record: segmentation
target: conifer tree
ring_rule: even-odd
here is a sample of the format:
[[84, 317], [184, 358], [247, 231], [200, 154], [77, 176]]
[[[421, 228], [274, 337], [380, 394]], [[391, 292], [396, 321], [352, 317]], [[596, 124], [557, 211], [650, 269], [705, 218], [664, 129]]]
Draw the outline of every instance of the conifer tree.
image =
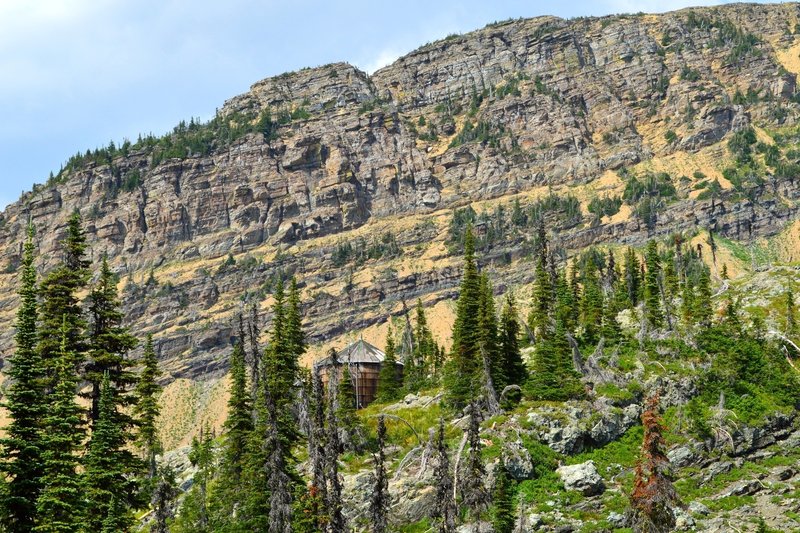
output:
[[581, 305], [581, 323], [584, 329], [583, 336], [586, 343], [594, 344], [598, 341], [603, 322], [603, 296], [596, 264], [593, 257], [589, 256], [585, 264], [583, 276], [583, 287]]
[[634, 531], [638, 533], [666, 533], [674, 529], [675, 519], [673, 508], [680, 503], [677, 493], [672, 483], [669, 470], [669, 460], [664, 451], [666, 444], [663, 436], [664, 428], [660, 414], [658, 394], [648, 399], [642, 418], [644, 433], [641, 456], [635, 470], [634, 487], [630, 498], [631, 504], [631, 519]]
[[[38, 351], [47, 374], [46, 393], [52, 391], [55, 385], [55, 376], [58, 372], [57, 368], [63, 353], [68, 353], [73, 367], [76, 371], [85, 359], [86, 345], [84, 334], [87, 326], [78, 298], [77, 293], [86, 286], [89, 277], [88, 262], [85, 257], [87, 247], [80, 214], [76, 211], [69, 219], [66, 237], [60, 243], [62, 254], [62, 261], [42, 280], [39, 293], [41, 297]], [[66, 327], [65, 340], [61, 338]]]
[[2, 449], [1, 471], [8, 481], [0, 503], [3, 530], [12, 533], [27, 533], [34, 527], [36, 513], [36, 501], [41, 489], [42, 465], [41, 428], [45, 412], [43, 384], [44, 370], [37, 349], [37, 321], [38, 313], [35, 259], [34, 230], [30, 225], [24, 248], [19, 289], [20, 303], [17, 310], [15, 342], [17, 347], [9, 360], [10, 368], [7, 372], [11, 382], [3, 405], [7, 410], [10, 422], [5, 429], [6, 436], [0, 442]]
[[231, 383], [227, 418], [223, 426], [224, 440], [220, 465], [220, 473], [218, 485], [219, 496], [216, 501], [221, 508], [221, 520], [233, 522], [235, 511], [242, 505], [244, 496], [242, 492], [243, 476], [248, 461], [247, 452], [253, 429], [252, 402], [248, 388], [244, 346], [244, 327], [240, 316], [240, 336], [233, 349], [230, 361], [230, 379]]
[[338, 464], [339, 455], [343, 448], [339, 437], [340, 429], [337, 414], [339, 410], [338, 401], [341, 397], [337, 389], [342, 380], [336, 371], [329, 380], [328, 389], [327, 429], [325, 455], [327, 489], [326, 512], [328, 519], [328, 532], [333, 533], [344, 533], [346, 526], [343, 511], [341, 481], [339, 477]]
[[540, 230], [540, 242], [536, 258], [536, 264], [534, 274], [534, 281], [533, 304], [528, 317], [528, 325], [537, 342], [547, 334], [551, 329], [551, 320], [553, 309], [553, 299], [554, 291], [552, 285], [552, 280], [547, 269], [547, 242], [543, 230]]
[[501, 461], [496, 471], [494, 488], [492, 494], [492, 500], [493, 504], [491, 521], [494, 532], [499, 533], [512, 533], [515, 523], [515, 512], [513, 500], [513, 492], [507, 468], [504, 462]]
[[265, 363], [262, 359], [261, 379], [258, 394], [255, 400], [253, 430], [249, 439], [246, 456], [247, 460], [246, 468], [243, 473], [244, 497], [244, 502], [241, 513], [237, 514], [237, 521], [248, 526], [251, 531], [268, 531], [268, 519], [270, 495], [268, 489], [268, 473], [266, 469], [270, 450], [266, 448], [267, 437], [270, 430], [267, 410], [265, 368]]
[[641, 283], [640, 274], [640, 264], [633, 248], [629, 247], [626, 251], [624, 258], [624, 278], [627, 295], [628, 303], [630, 307], [635, 307], [639, 302], [640, 287]]
[[124, 427], [120, 426], [114, 387], [107, 371], [101, 383], [98, 419], [95, 422], [84, 463], [84, 485], [86, 489], [87, 511], [84, 519], [88, 530], [102, 530], [106, 523], [116, 525], [118, 531], [128, 531], [134, 523], [128, 510], [137, 507], [138, 503], [137, 499], [139, 488], [130, 467], [136, 466], [136, 460], [128, 447], [129, 441]]
[[704, 265], [701, 271], [698, 283], [696, 296], [694, 300], [696, 307], [693, 314], [698, 323], [703, 327], [708, 327], [711, 323], [713, 313], [712, 302], [712, 296], [710, 274], [709, 268]]
[[[559, 309], [557, 307], [554, 314], [560, 313], [561, 326], [568, 332], [574, 331], [580, 321], [580, 312], [581, 308], [580, 303], [582, 300], [582, 292], [580, 282], [580, 272], [578, 266], [577, 258], [573, 258], [570, 271], [569, 288], [571, 295], [571, 300], [572, 304], [568, 307]], [[568, 300], [563, 299], [557, 303], [561, 305]], [[558, 282], [558, 274], [555, 281]]]
[[176, 484], [174, 471], [168, 467], [163, 467], [158, 470], [155, 477], [156, 481], [153, 491], [151, 500], [152, 514], [152, 519], [150, 527], [150, 533], [170, 533], [169, 524], [174, 515], [173, 505], [180, 493]]
[[250, 370], [251, 390], [251, 398], [256, 399], [260, 390], [260, 375], [262, 368], [262, 363], [263, 355], [259, 344], [260, 332], [258, 316], [258, 305], [254, 302], [251, 307], [251, 314], [250, 319], [247, 324], [247, 333], [250, 349], [248, 364]]
[[377, 432], [377, 440], [378, 452], [374, 455], [375, 461], [375, 481], [370, 502], [370, 519], [373, 533], [386, 533], [388, 526], [388, 514], [390, 503], [390, 496], [388, 492], [388, 482], [385, 461], [385, 450], [386, 429], [384, 417], [380, 416], [378, 419]]
[[[268, 395], [275, 404], [278, 434], [280, 438], [284, 462], [292, 480], [299, 481], [293, 472], [297, 461], [292, 455], [291, 447], [299, 438], [299, 429], [291, 407], [295, 397], [296, 386], [299, 376], [299, 359], [305, 349], [299, 311], [299, 300], [296, 283], [292, 284], [288, 306], [285, 301], [282, 281], [279, 282], [275, 292], [275, 302], [273, 306], [273, 321], [270, 336], [270, 344], [264, 355], [264, 369], [261, 374], [264, 385], [262, 395]], [[267, 412], [264, 419], [270, 419]]]
[[283, 449], [286, 444], [280, 434], [279, 414], [277, 410], [277, 403], [271, 393], [267, 390], [267, 412], [269, 419], [268, 441], [265, 446], [269, 453], [266, 469], [268, 473], [268, 487], [270, 495], [270, 504], [268, 520], [270, 533], [292, 533], [292, 512], [293, 498], [292, 481], [289, 470], [290, 466], [286, 462], [286, 457], [291, 457], [291, 453]]
[[735, 335], [737, 337], [741, 336], [742, 332], [742, 322], [739, 315], [740, 300], [734, 299], [729, 295], [726, 301], [721, 325], [731, 334]]
[[795, 302], [793, 292], [790, 286], [787, 291], [786, 296], [786, 330], [787, 334], [791, 335], [795, 334], [797, 329], [796, 322], [796, 317]]
[[575, 311], [579, 308], [575, 295], [567, 279], [565, 270], [562, 270], [557, 273], [555, 292], [556, 295], [553, 324], [560, 322], [564, 330], [568, 332], [574, 331], [577, 326], [577, 323]]
[[528, 372], [521, 355], [519, 343], [520, 328], [514, 295], [509, 292], [506, 297], [500, 321], [499, 340], [500, 359], [504, 372], [505, 381], [501, 383], [495, 382], [495, 386], [501, 392], [505, 386], [512, 384], [523, 385], [528, 378]]
[[291, 528], [291, 512], [295, 494], [301, 494], [302, 482], [296, 470], [297, 460], [291, 448], [300, 438], [299, 426], [292, 408], [297, 394], [296, 384], [299, 380], [299, 359], [305, 350], [305, 344], [301, 321], [299, 293], [296, 282], [292, 280], [289, 297], [287, 302], [282, 281], [276, 286], [269, 346], [264, 353], [260, 372], [258, 396], [256, 400], [254, 429], [250, 441], [246, 479], [249, 487], [244, 515], [250, 528], [256, 530], [274, 527]]
[[309, 450], [312, 477], [308, 497], [309, 501], [307, 507], [310, 515], [308, 531], [323, 531], [327, 523], [327, 517], [325, 506], [327, 499], [326, 454], [325, 407], [326, 403], [322, 379], [316, 368], [312, 375], [312, 395], [314, 411], [312, 422], [312, 434], [309, 440], [310, 445]]
[[342, 366], [337, 389], [338, 394], [337, 399], [336, 419], [342, 436], [342, 445], [344, 449], [351, 450], [360, 451], [363, 444], [363, 434], [359, 418], [356, 413], [357, 403], [356, 391], [353, 385], [353, 379], [349, 369], [349, 365], [346, 364]]
[[158, 437], [157, 422], [160, 412], [158, 397], [162, 389], [157, 383], [160, 373], [154, 348], [152, 335], [148, 335], [145, 345], [141, 363], [142, 369], [136, 386], [135, 393], [137, 400], [133, 407], [133, 411], [138, 427], [137, 443], [143, 454], [145, 462], [148, 468], [148, 477], [152, 478], [156, 472], [156, 457], [161, 451], [161, 444]]
[[661, 328], [663, 321], [663, 314], [661, 310], [661, 294], [660, 287], [661, 261], [659, 256], [656, 242], [652, 240], [647, 243], [645, 258], [645, 262], [647, 267], [644, 278], [645, 308], [645, 316], [650, 327], [656, 329]]
[[[581, 396], [583, 392], [580, 376], [574, 368], [571, 348], [567, 340], [567, 331], [564, 326], [567, 317], [571, 311], [560, 302], [567, 300], [559, 298], [552, 332], [548, 333], [536, 346], [530, 377], [525, 386], [527, 396], [539, 400], [564, 400]], [[557, 279], [564, 280], [563, 275]]]
[[614, 253], [609, 249], [607, 253], [607, 261], [604, 284], [606, 291], [612, 294], [616, 293], [617, 286], [619, 282], [620, 274], [617, 267]]
[[462, 408], [473, 395], [478, 386], [478, 370], [482, 368], [479, 350], [479, 314], [481, 294], [479, 276], [475, 260], [475, 246], [471, 226], [466, 228], [464, 251], [464, 273], [462, 278], [453, 331], [453, 342], [450, 359], [445, 366], [445, 387], [447, 403], [456, 408]]
[[695, 298], [695, 292], [692, 277], [687, 276], [682, 285], [681, 315], [684, 327], [691, 328], [695, 325], [695, 312], [697, 308], [697, 304]]
[[92, 386], [90, 394], [91, 403], [90, 418], [92, 425], [98, 419], [99, 411], [100, 387], [105, 375], [108, 374], [111, 386], [115, 388], [113, 396], [120, 409], [116, 409], [117, 422], [127, 434], [131, 431], [133, 420], [124, 412], [135, 400], [130, 391], [136, 382], [136, 376], [131, 370], [133, 364], [127, 357], [128, 352], [137, 346], [138, 342], [122, 324], [123, 316], [117, 290], [117, 278], [111, 270], [105, 255], [101, 264], [99, 279], [89, 294], [89, 310], [91, 318], [89, 334], [89, 360], [86, 366], [85, 378]]
[[488, 361], [490, 374], [494, 387], [506, 383], [508, 379], [499, 351], [498, 325], [493, 296], [493, 291], [488, 277], [485, 273], [480, 275], [479, 280], [480, 293], [478, 322], [479, 332], [478, 340], [482, 359], [484, 353]]
[[389, 323], [385, 353], [385, 358], [379, 372], [378, 383], [377, 400], [381, 402], [386, 402], [393, 401], [399, 398], [401, 390], [401, 384], [398, 378], [397, 365], [393, 332]]
[[429, 376], [436, 369], [432, 367], [435, 360], [437, 347], [427, 323], [427, 319], [421, 299], [418, 299], [415, 310], [415, 323], [413, 333], [414, 344], [411, 356], [405, 361], [404, 378], [407, 391], [416, 392], [427, 384]]
[[669, 257], [665, 262], [663, 270], [664, 274], [664, 287], [665, 297], [667, 300], [666, 304], [668, 305], [672, 299], [678, 296], [678, 287], [679, 283], [678, 276], [675, 266], [674, 258]]
[[210, 533], [212, 530], [210, 526], [209, 501], [209, 488], [213, 475], [214, 452], [213, 435], [206, 424], [200, 427], [200, 435], [193, 438], [190, 452], [188, 457], [190, 462], [196, 469], [193, 479], [192, 487], [185, 497], [178, 516], [172, 526], [171, 533]]
[[436, 461], [434, 475], [436, 486], [436, 494], [432, 517], [436, 521], [438, 533], [454, 533], [456, 529], [456, 523], [458, 516], [458, 511], [453, 497], [454, 489], [447, 447], [445, 440], [444, 420], [440, 417], [438, 431], [436, 439]]
[[483, 513], [487, 509], [490, 499], [484, 483], [485, 475], [485, 469], [481, 455], [482, 446], [480, 438], [480, 412], [474, 400], [470, 405], [470, 414], [467, 438], [470, 448], [467, 458], [461, 489], [462, 503], [468, 509], [470, 521], [478, 521]]
[[612, 344], [618, 341], [621, 335], [621, 330], [619, 322], [617, 320], [618, 309], [617, 308], [617, 302], [613, 294], [608, 294], [603, 301], [602, 320], [602, 337]]
[[75, 401], [77, 381], [74, 368], [76, 356], [69, 352], [73, 323], [69, 323], [65, 314], [61, 329], [61, 356], [53, 362], [56, 372], [53, 383], [53, 390], [49, 398], [49, 408], [43, 422], [41, 447], [42, 451], [42, 490], [37, 501], [37, 522], [32, 531], [40, 533], [72, 533], [80, 530], [83, 523], [83, 506], [84, 496], [78, 468], [80, 461], [78, 454], [84, 437], [84, 424], [81, 407]]
[[295, 375], [299, 366], [299, 360], [306, 351], [306, 347], [305, 335], [302, 326], [302, 317], [300, 295], [296, 279], [293, 277], [291, 279], [286, 311], [286, 334], [289, 346], [289, 350], [295, 363]]

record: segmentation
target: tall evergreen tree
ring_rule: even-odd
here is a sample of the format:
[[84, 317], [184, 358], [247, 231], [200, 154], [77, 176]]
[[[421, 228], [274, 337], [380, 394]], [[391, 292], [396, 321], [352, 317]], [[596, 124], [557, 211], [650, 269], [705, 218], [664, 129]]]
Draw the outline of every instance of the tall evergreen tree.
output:
[[[300, 482], [294, 470], [297, 462], [292, 453], [291, 447], [300, 437], [298, 425], [292, 407], [296, 394], [296, 384], [299, 378], [299, 359], [305, 349], [299, 311], [299, 299], [296, 284], [292, 283], [289, 305], [285, 301], [282, 281], [278, 283], [275, 293], [275, 302], [273, 306], [273, 321], [270, 336], [270, 344], [264, 355], [264, 369], [261, 374], [265, 389], [262, 395], [274, 402], [277, 416], [277, 428], [283, 455], [282, 459], [293, 481]], [[270, 417], [268, 412], [264, 416], [267, 421]]]
[[105, 524], [113, 524], [119, 532], [129, 531], [135, 522], [129, 510], [138, 506], [139, 486], [131, 471], [131, 465], [135, 465], [135, 459], [128, 446], [129, 442], [125, 430], [118, 422], [117, 401], [115, 397], [115, 390], [107, 372], [101, 383], [99, 407], [99, 416], [95, 422], [84, 463], [84, 484], [86, 491], [87, 508], [84, 519], [87, 530], [94, 531], [102, 530]]
[[473, 395], [475, 390], [479, 390], [478, 372], [482, 367], [479, 349], [479, 314], [481, 294], [479, 276], [475, 260], [475, 245], [471, 225], [466, 228], [464, 252], [464, 271], [460, 287], [460, 291], [453, 330], [453, 341], [450, 360], [445, 364], [445, 386], [447, 403], [456, 408], [464, 407]]
[[708, 267], [703, 265], [698, 283], [696, 296], [694, 300], [696, 307], [694, 311], [694, 316], [698, 323], [703, 327], [707, 327], [711, 324], [711, 320], [713, 315], [711, 282], [710, 275], [710, 271]]
[[80, 461], [78, 454], [85, 434], [82, 416], [83, 410], [75, 401], [77, 380], [74, 368], [76, 356], [70, 352], [72, 327], [65, 314], [62, 322], [61, 335], [61, 355], [54, 363], [56, 372], [54, 376], [53, 390], [49, 398], [49, 410], [43, 421], [42, 436], [42, 490], [37, 501], [37, 522], [32, 531], [43, 533], [73, 533], [80, 530], [83, 523], [83, 508], [84, 496], [78, 468]]
[[651, 328], [657, 329], [662, 326], [664, 317], [661, 308], [661, 301], [660, 278], [662, 269], [656, 241], [652, 240], [648, 242], [645, 255], [646, 270], [644, 280], [645, 306], [645, 316]]
[[797, 328], [796, 321], [796, 317], [795, 302], [793, 292], [790, 286], [786, 293], [786, 330], [787, 334], [791, 335], [796, 333]]
[[[580, 321], [580, 312], [581, 308], [580, 303], [582, 300], [582, 292], [580, 282], [580, 270], [578, 266], [577, 258], [573, 258], [570, 271], [569, 286], [572, 305], [568, 307], [556, 307], [555, 314], [559, 315], [562, 327], [569, 332], [574, 331]], [[560, 299], [557, 303], [562, 306], [567, 299]], [[555, 280], [558, 282], [558, 275]]]
[[497, 533], [512, 533], [515, 523], [515, 510], [513, 500], [513, 491], [507, 468], [504, 462], [501, 462], [496, 470], [495, 483], [492, 494], [492, 499], [493, 505], [491, 514], [493, 531]]
[[278, 282], [274, 295], [273, 314], [269, 345], [263, 355], [259, 381], [259, 389], [255, 404], [255, 421], [249, 448], [246, 478], [249, 487], [243, 520], [253, 530], [291, 527], [291, 516], [286, 519], [286, 508], [290, 512], [296, 501], [294, 497], [302, 492], [302, 481], [296, 470], [297, 462], [292, 447], [301, 437], [293, 406], [298, 392], [297, 385], [300, 381], [299, 359], [305, 350], [305, 344], [301, 321], [299, 290], [294, 279], [291, 284], [289, 297], [287, 302], [282, 281]]
[[616, 342], [619, 340], [621, 333], [620, 325], [617, 319], [618, 310], [617, 305], [617, 301], [613, 293], [608, 293], [603, 300], [602, 319], [602, 334], [603, 338], [612, 343]]
[[581, 396], [583, 392], [583, 387], [580, 381], [580, 376], [574, 368], [571, 348], [566, 337], [567, 333], [563, 327], [561, 321], [556, 321], [556, 328], [554, 332], [546, 337], [537, 345], [530, 377], [525, 387], [526, 394], [534, 399], [541, 400], [562, 401]]
[[406, 360], [404, 369], [406, 389], [411, 392], [416, 392], [426, 385], [431, 374], [440, 370], [434, 367], [437, 347], [427, 323], [427, 319], [422, 301], [418, 299], [415, 309], [415, 323], [413, 333], [414, 344], [411, 357]]
[[663, 273], [664, 272], [664, 294], [667, 301], [666, 304], [669, 304], [672, 300], [678, 296], [679, 280], [678, 273], [675, 267], [675, 261], [674, 257], [668, 257], [664, 263]]
[[250, 348], [248, 360], [248, 364], [250, 372], [251, 388], [251, 398], [256, 399], [260, 390], [260, 375], [262, 368], [262, 364], [263, 354], [259, 344], [260, 333], [258, 311], [258, 305], [254, 302], [251, 306], [251, 312], [250, 319], [247, 324], [247, 334]]
[[338, 401], [341, 397], [337, 389], [342, 380], [337, 371], [329, 378], [328, 390], [327, 429], [325, 453], [325, 464], [327, 488], [326, 493], [327, 497], [325, 502], [329, 533], [344, 533], [346, 529], [346, 522], [343, 514], [342, 491], [341, 480], [339, 476], [338, 464], [339, 456], [342, 450], [342, 444], [339, 437], [340, 429], [337, 414], [339, 410]]
[[593, 256], [589, 256], [585, 263], [583, 275], [583, 287], [581, 305], [581, 322], [584, 331], [583, 334], [584, 340], [588, 343], [593, 344], [597, 342], [602, 328], [603, 306], [603, 295], [598, 274], [598, 270]]
[[[565, 331], [570, 332], [574, 331], [577, 326], [577, 316], [576, 312], [579, 308], [578, 301], [575, 297], [575, 293], [580, 294], [579, 288], [573, 290], [567, 278], [565, 270], [562, 270], [557, 273], [555, 287], [554, 318], [552, 322], [551, 331], [557, 321], [560, 323]], [[575, 281], [576, 286], [578, 281]]]
[[151, 498], [151, 505], [153, 512], [150, 527], [150, 533], [170, 533], [169, 523], [174, 516], [174, 503], [181, 492], [176, 485], [174, 470], [168, 467], [161, 467], [155, 477], [156, 481]]
[[629, 247], [626, 251], [624, 257], [624, 279], [629, 307], [635, 307], [639, 302], [639, 298], [641, 282], [640, 275], [640, 263], [633, 248]]
[[270, 495], [270, 505], [268, 519], [270, 533], [292, 533], [292, 517], [293, 495], [292, 478], [290, 474], [290, 465], [286, 463], [286, 458], [291, 456], [291, 452], [283, 449], [286, 444], [280, 434], [280, 424], [277, 403], [268, 389], [267, 394], [267, 413], [269, 417], [269, 429], [267, 437], [266, 449], [270, 451], [266, 468], [268, 475], [268, 487]]
[[351, 450], [360, 451], [363, 444], [363, 433], [360, 421], [356, 413], [357, 405], [356, 389], [353, 385], [353, 379], [349, 369], [349, 365], [346, 364], [341, 367], [340, 378], [338, 381], [336, 405], [336, 418], [341, 436], [341, 443], [344, 450]]
[[492, 286], [487, 275], [483, 272], [479, 279], [480, 292], [478, 325], [479, 329], [478, 343], [482, 351], [481, 357], [485, 354], [489, 364], [490, 375], [495, 388], [507, 382], [506, 369], [502, 363], [501, 355], [499, 349], [498, 324], [494, 301]]
[[236, 511], [243, 503], [244, 495], [242, 491], [243, 475], [248, 463], [247, 451], [253, 429], [252, 402], [248, 386], [244, 346], [244, 329], [240, 316], [240, 336], [233, 349], [230, 361], [230, 379], [231, 383], [227, 418], [223, 426], [224, 432], [224, 440], [220, 465], [220, 474], [217, 488], [218, 492], [217, 503], [222, 521], [233, 522]]
[[681, 316], [684, 327], [688, 329], [693, 328], [696, 323], [695, 316], [695, 312], [697, 308], [697, 304], [695, 298], [694, 284], [692, 279], [690, 276], [686, 276], [682, 284], [681, 299]]
[[504, 373], [505, 381], [501, 383], [495, 382], [498, 391], [502, 391], [505, 386], [513, 384], [522, 385], [528, 379], [528, 373], [521, 354], [519, 343], [520, 328], [514, 295], [509, 292], [506, 297], [500, 320], [499, 341], [500, 358]]
[[461, 486], [462, 503], [468, 509], [470, 521], [478, 521], [487, 508], [490, 501], [490, 496], [485, 486], [485, 469], [481, 455], [482, 447], [480, 436], [480, 411], [474, 400], [470, 405], [470, 411], [467, 438], [470, 447]]
[[90, 419], [94, 425], [99, 416], [100, 386], [108, 373], [110, 385], [115, 388], [113, 396], [117, 404], [116, 415], [119, 419], [117, 423], [128, 434], [131, 430], [134, 421], [124, 411], [136, 400], [130, 392], [136, 382], [136, 377], [132, 370], [133, 363], [127, 356], [130, 350], [136, 347], [138, 341], [122, 324], [124, 316], [122, 312], [117, 290], [117, 278], [111, 270], [106, 255], [102, 260], [99, 279], [92, 289], [89, 296], [89, 309], [91, 320], [89, 334], [89, 360], [86, 366], [85, 378], [91, 385], [90, 397], [91, 401]]
[[35, 258], [34, 229], [30, 226], [25, 244], [18, 292], [20, 299], [16, 320], [15, 352], [9, 359], [10, 368], [7, 372], [11, 382], [3, 405], [7, 410], [10, 422], [5, 429], [6, 435], [0, 442], [2, 457], [0, 472], [7, 478], [7, 486], [0, 500], [0, 523], [5, 531], [12, 533], [27, 533], [34, 527], [36, 513], [36, 501], [41, 489], [42, 465], [41, 428], [45, 412], [43, 384], [44, 370], [37, 349], [37, 321], [38, 313]]
[[268, 489], [268, 473], [266, 469], [270, 451], [265, 445], [269, 442], [268, 437], [270, 431], [269, 418], [267, 410], [267, 394], [264, 364], [262, 359], [262, 365], [260, 383], [254, 403], [254, 428], [248, 441], [246, 470], [243, 472], [244, 500], [243, 508], [237, 514], [237, 521], [246, 526], [253, 531], [267, 531], [270, 495]]
[[396, 354], [393, 332], [389, 323], [387, 334], [385, 357], [379, 372], [378, 383], [377, 400], [383, 402], [393, 401], [399, 398], [401, 391], [401, 384], [398, 378]]
[[445, 440], [444, 420], [440, 417], [438, 431], [436, 439], [436, 461], [434, 475], [436, 486], [436, 494], [432, 517], [436, 521], [438, 533], [454, 533], [456, 529], [456, 523], [458, 516], [458, 511], [454, 499], [454, 489], [447, 447]]
[[209, 506], [209, 489], [214, 473], [214, 436], [206, 424], [200, 427], [200, 435], [193, 438], [190, 452], [188, 457], [190, 462], [196, 469], [191, 488], [184, 498], [178, 516], [172, 525], [171, 533], [211, 533]]
[[620, 276], [614, 254], [610, 248], [607, 253], [607, 259], [606, 270], [604, 278], [604, 287], [607, 292], [614, 294], [617, 288]]
[[134, 404], [133, 411], [138, 426], [137, 445], [143, 453], [144, 459], [148, 469], [148, 477], [152, 478], [156, 472], [156, 457], [161, 451], [161, 444], [158, 436], [157, 423], [160, 412], [158, 397], [162, 389], [157, 381], [160, 375], [158, 364], [153, 344], [153, 336], [148, 334], [141, 363], [142, 369], [135, 390], [136, 403]]
[[326, 436], [325, 420], [326, 416], [325, 411], [326, 401], [322, 379], [316, 368], [312, 375], [312, 397], [314, 411], [312, 421], [312, 434], [309, 439], [309, 452], [311, 467], [311, 480], [308, 497], [309, 526], [306, 531], [324, 531], [328, 521], [325, 506], [327, 499], [326, 454]]
[[384, 417], [380, 416], [378, 419], [377, 432], [377, 440], [378, 452], [374, 455], [375, 461], [375, 482], [373, 488], [369, 511], [372, 528], [371, 529], [372, 533], [386, 533], [388, 526], [388, 514], [390, 503], [390, 496], [388, 492], [388, 483], [385, 459], [385, 449], [386, 429]]
[[[69, 219], [66, 237], [61, 242], [62, 260], [42, 281], [40, 287], [41, 304], [40, 309], [40, 322], [38, 350], [47, 374], [46, 393], [54, 389], [59, 364], [63, 353], [68, 353], [73, 367], [76, 371], [85, 360], [86, 344], [84, 336], [87, 325], [77, 294], [85, 287], [90, 275], [88, 262], [85, 257], [87, 247], [80, 214], [76, 211]], [[65, 339], [61, 340], [65, 329]]]
[[551, 321], [554, 303], [554, 289], [552, 285], [552, 280], [547, 268], [547, 241], [543, 229], [540, 229], [539, 244], [537, 248], [536, 263], [534, 273], [533, 305], [528, 316], [528, 326], [538, 343], [552, 328]]
[[302, 314], [299, 288], [296, 280], [293, 276], [290, 282], [290, 286], [286, 310], [286, 335], [290, 352], [295, 363], [295, 377], [297, 374], [297, 369], [299, 366], [299, 360], [306, 351], [307, 347], [305, 339], [305, 335], [302, 326]]

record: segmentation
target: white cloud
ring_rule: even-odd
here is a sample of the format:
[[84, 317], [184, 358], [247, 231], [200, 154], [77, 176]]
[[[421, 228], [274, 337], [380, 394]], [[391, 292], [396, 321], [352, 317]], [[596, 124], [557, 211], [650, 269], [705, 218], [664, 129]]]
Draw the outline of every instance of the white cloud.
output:
[[405, 53], [394, 48], [389, 48], [380, 51], [374, 56], [366, 60], [366, 62], [360, 62], [356, 65], [367, 73], [371, 75], [379, 69], [389, 65], [395, 61]]

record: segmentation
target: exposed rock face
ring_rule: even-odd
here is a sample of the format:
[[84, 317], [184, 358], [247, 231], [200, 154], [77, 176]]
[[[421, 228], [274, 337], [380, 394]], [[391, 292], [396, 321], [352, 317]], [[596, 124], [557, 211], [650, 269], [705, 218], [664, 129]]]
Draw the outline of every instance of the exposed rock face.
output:
[[[123, 279], [125, 311], [137, 334], [155, 333], [167, 378], [213, 379], [223, 374], [233, 330], [229, 321], [245, 297], [263, 304], [278, 278], [296, 273], [304, 289], [306, 325], [312, 344], [378, 323], [401, 311], [400, 301], [425, 297], [426, 306], [453, 297], [461, 272], [444, 242], [452, 208], [514, 194], [525, 204], [551, 187], [558, 195], [591, 187], [605, 172], [660, 158], [706, 150], [751, 123], [786, 125], [797, 121], [796, 75], [781, 64], [776, 54], [797, 42], [786, 24], [800, 17], [798, 4], [739, 5], [664, 14], [564, 20], [548, 17], [497, 23], [475, 32], [429, 44], [370, 76], [347, 64], [335, 64], [269, 78], [224, 104], [220, 121], [255, 120], [269, 112], [275, 120], [269, 135], [256, 131], [230, 139], [215, 138], [207, 151], [189, 148], [185, 156], [156, 158], [148, 146], [136, 146], [108, 161], [86, 163], [65, 173], [54, 185], [37, 187], [3, 212], [0, 243], [9, 271], [0, 275], [0, 317], [10, 323], [16, 304], [14, 271], [28, 217], [38, 226], [43, 271], [53, 265], [68, 215], [77, 208], [84, 214], [95, 259], [106, 252]], [[574, 219], [554, 223], [560, 248], [571, 251], [598, 242], [639, 243], [648, 236], [708, 226], [733, 239], [775, 233], [797, 214], [798, 188], [794, 180], [774, 181], [772, 189], [751, 200], [724, 194], [702, 201], [686, 194], [665, 209], [649, 227], [634, 217], [590, 221], [584, 206]], [[494, 266], [497, 290], [530, 282], [530, 269], [516, 267], [525, 257], [529, 230], [510, 232], [483, 253], [483, 261]], [[364, 251], [361, 261], [336, 255], [344, 242]], [[398, 252], [385, 255], [379, 245], [385, 233], [391, 236]], [[736, 90], [763, 95], [741, 104], [733, 101]], [[737, 48], [737, 34], [756, 36], [749, 49]], [[12, 331], [4, 330], [0, 342], [6, 353], [11, 347]], [[235, 255], [236, 265], [223, 266], [227, 254]], [[619, 433], [616, 428], [598, 428], [598, 432]], [[667, 129], [675, 139], [665, 143]]]

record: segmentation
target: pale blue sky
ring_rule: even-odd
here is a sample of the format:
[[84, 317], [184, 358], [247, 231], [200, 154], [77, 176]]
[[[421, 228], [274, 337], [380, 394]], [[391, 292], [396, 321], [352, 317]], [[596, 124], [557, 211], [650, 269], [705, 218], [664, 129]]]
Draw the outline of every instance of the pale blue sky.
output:
[[565, 17], [642, 11], [657, 12], [695, 5], [719, 4], [724, 2], [697, 0], [576, 0], [560, 2], [532, 0], [406, 0], [387, 2], [372, 0], [321, 1], [227, 0], [0, 0], [0, 208], [37, 182], [41, 183], [73, 153], [149, 132], [161, 135], [182, 119], [198, 116], [208, 120], [226, 99], [246, 91], [253, 82], [286, 71], [343, 60], [371, 72], [423, 44], [456, 32], [465, 32], [498, 20], [549, 14]]

